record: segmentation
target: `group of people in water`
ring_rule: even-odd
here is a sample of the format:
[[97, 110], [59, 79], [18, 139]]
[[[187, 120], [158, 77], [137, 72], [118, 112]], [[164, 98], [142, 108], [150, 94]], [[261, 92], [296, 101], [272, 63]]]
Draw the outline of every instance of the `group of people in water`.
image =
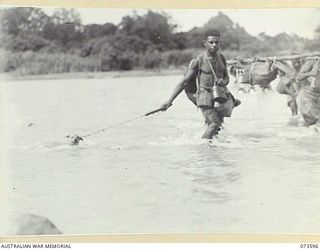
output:
[[[208, 36], [204, 42], [205, 51], [191, 61], [186, 72], [175, 88], [168, 100], [160, 107], [164, 112], [171, 106], [178, 95], [184, 90], [189, 98], [200, 110], [205, 120], [207, 127], [201, 138], [210, 140], [218, 134], [225, 117], [230, 117], [232, 112], [233, 108], [241, 104], [241, 101], [235, 98], [228, 89], [229, 79], [228, 67], [226, 59], [219, 51], [221, 41], [221, 37], [219, 31], [214, 31]], [[271, 79], [259, 79], [258, 77], [255, 82], [251, 74], [254, 67], [259, 67], [258, 64], [250, 64], [247, 69], [251, 85], [257, 84], [263, 87], [269, 87], [271, 81], [278, 76], [280, 80], [276, 88], [279, 93], [287, 95], [287, 103], [291, 111], [292, 116], [296, 116], [300, 112], [307, 127], [316, 123], [320, 120], [320, 86], [319, 59], [316, 57], [302, 59], [298, 57], [290, 61], [291, 65], [285, 61], [274, 60], [270, 65], [270, 69]]]

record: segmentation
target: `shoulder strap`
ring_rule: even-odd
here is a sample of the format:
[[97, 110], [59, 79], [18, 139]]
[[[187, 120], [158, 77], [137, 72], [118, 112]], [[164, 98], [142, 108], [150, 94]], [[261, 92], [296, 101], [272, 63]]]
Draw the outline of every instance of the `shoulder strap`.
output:
[[196, 82], [197, 91], [196, 89], [196, 95], [198, 95], [200, 90], [200, 70], [202, 59], [200, 54], [197, 58], [198, 69], [197, 73]]
[[204, 57], [208, 64], [211, 70], [214, 77], [214, 80], [217, 81], [217, 79], [218, 79], [216, 74], [209, 60], [208, 59], [206, 54], [204, 54]]

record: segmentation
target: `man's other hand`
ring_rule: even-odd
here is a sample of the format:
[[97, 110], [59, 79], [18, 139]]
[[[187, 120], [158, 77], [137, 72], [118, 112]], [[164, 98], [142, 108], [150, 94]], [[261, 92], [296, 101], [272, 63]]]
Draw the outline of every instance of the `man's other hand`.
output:
[[224, 81], [223, 78], [218, 78], [216, 82], [216, 85], [219, 86], [224, 86], [225, 85], [223, 81]]
[[171, 106], [172, 106], [172, 102], [170, 101], [168, 101], [164, 103], [161, 107], [162, 110], [165, 111]]

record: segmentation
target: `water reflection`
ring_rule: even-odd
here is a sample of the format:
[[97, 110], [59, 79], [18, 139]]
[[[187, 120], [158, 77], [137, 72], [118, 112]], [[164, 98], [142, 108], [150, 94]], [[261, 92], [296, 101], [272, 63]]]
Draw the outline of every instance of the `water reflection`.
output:
[[200, 202], [212, 202], [217, 203], [226, 202], [236, 198], [232, 190], [234, 186], [239, 186], [239, 181], [241, 178], [241, 167], [233, 161], [228, 160], [228, 155], [224, 153], [222, 148], [207, 148], [205, 151], [202, 146], [193, 157], [192, 168], [183, 169], [183, 174], [190, 179], [191, 193], [192, 198]]

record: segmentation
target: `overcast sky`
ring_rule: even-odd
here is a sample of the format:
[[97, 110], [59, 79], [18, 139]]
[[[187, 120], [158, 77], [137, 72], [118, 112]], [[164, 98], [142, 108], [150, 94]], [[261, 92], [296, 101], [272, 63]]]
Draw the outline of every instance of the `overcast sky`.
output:
[[[218, 10], [208, 9], [162, 9], [172, 17], [172, 21], [179, 26], [178, 31], [187, 31], [196, 26], [201, 26], [209, 20], [213, 16], [217, 15], [217, 11], [221, 11], [230, 17], [235, 22], [246, 29], [251, 35], [256, 35], [262, 32], [264, 32], [272, 36], [282, 32], [286, 32], [290, 34], [294, 33], [300, 36], [310, 38], [314, 38], [314, 31], [319, 24], [320, 26], [320, 9], [290, 9], [222, 9]], [[76, 9], [80, 12], [83, 24], [92, 24], [90, 23], [102, 24], [108, 22], [118, 24], [124, 15], [132, 15], [133, 9], [97, 9]], [[140, 9], [136, 10], [139, 14], [144, 14], [147, 10]], [[48, 13], [52, 12], [45, 9]]]

